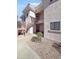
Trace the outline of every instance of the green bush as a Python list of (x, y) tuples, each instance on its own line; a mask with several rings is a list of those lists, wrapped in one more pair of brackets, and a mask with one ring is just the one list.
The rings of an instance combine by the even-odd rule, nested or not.
[(44, 36), (43, 35), (42, 32), (37, 32), (37, 36), (40, 37)]
[(32, 37), (31, 41), (34, 42), (40, 42), (42, 40), (37, 37)]
[(32, 37), (31, 41), (34, 42), (41, 42), (41, 39), (43, 35), (41, 32), (34, 33), (38, 36), (34, 37), (36, 36)]
[(39, 38), (40, 42), (43, 35), (41, 32), (38, 32), (37, 34), (38, 40)]
[(17, 21), (17, 28), (21, 28), (21, 21)]
[(39, 38), (36, 37), (32, 37), (31, 41), (34, 42)]

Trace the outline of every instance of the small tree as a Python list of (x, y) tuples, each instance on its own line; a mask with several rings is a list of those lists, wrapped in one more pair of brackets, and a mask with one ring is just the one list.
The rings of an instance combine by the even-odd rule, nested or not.
[(17, 21), (17, 28), (21, 28), (21, 22), (19, 21)]

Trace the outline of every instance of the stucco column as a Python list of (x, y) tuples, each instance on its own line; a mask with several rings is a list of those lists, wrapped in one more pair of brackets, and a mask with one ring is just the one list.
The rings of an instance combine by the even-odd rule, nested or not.
[(28, 31), (28, 33), (31, 33), (32, 35), (33, 31), (33, 27), (31, 27)]

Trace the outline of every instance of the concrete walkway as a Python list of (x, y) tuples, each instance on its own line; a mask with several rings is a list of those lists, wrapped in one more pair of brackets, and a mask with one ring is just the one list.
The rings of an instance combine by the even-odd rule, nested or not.
[(41, 59), (29, 46), (22, 40), (17, 40), (17, 59)]
[(31, 41), (31, 37), (32, 38), (34, 34), (26, 34), (26, 36), (20, 36), (19, 35), (18, 40), (22, 40), (26, 43), (27, 43), (28, 46), (34, 51), (42, 58), (40, 59), (61, 59), (61, 53), (59, 53), (53, 46), (52, 48), (52, 43), (53, 45), (54, 41), (43, 39), (42, 38), (42, 42), (38, 43), (34, 42)]

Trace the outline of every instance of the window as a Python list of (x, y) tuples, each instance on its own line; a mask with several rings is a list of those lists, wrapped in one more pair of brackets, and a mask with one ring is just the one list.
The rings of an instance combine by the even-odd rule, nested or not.
[(59, 0), (50, 0), (50, 4), (55, 2)]
[(50, 29), (53, 30), (60, 30), (60, 22), (51, 22), (50, 25)]
[(49, 1), (51, 2), (52, 0)]
[(27, 16), (28, 18), (28, 14), (27, 12)]

